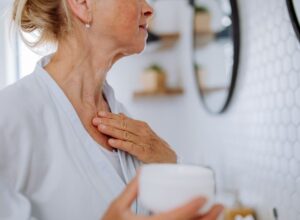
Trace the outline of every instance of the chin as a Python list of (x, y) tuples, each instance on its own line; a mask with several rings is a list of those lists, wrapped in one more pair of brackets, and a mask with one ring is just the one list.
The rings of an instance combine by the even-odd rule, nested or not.
[(145, 48), (146, 45), (144, 44), (143, 46), (139, 48), (136, 52), (136, 54), (139, 54), (143, 52)]
[(143, 40), (143, 41), (138, 44), (137, 43), (136, 52), (138, 54), (144, 51), (144, 50), (146, 46), (146, 39)]
[(137, 45), (137, 44), (132, 47), (126, 51), (126, 55), (128, 56), (130, 55), (139, 54), (144, 51), (146, 44), (144, 41), (143, 43), (141, 43)]

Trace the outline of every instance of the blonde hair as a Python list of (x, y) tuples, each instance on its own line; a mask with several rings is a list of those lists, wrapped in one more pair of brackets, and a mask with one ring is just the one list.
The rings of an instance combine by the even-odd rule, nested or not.
[[(42, 44), (47, 43), (56, 43), (59, 39), (70, 31), (72, 27), (72, 23), (69, 10), (67, 4), (66, 0), (16, 0), (14, 1), (12, 18), (24, 42), (30, 47), (35, 47)], [(36, 33), (36, 31), (38, 35), (34, 41), (29, 41), (24, 35), (24, 33)]]

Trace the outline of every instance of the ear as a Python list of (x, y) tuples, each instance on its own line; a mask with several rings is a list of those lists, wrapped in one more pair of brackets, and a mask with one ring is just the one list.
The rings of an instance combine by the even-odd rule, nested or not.
[(88, 24), (92, 22), (92, 0), (67, 0), (67, 1), (72, 12), (79, 20), (85, 24)]

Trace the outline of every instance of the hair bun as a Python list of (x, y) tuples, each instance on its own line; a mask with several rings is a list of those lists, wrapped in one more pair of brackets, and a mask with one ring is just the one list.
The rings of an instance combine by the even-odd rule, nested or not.
[[(19, 31), (24, 42), (30, 47), (34, 47), (43, 43), (55, 43), (62, 35), (65, 31), (70, 29), (71, 22), (68, 11), (66, 0), (15, 0), (13, 8), (13, 19)], [(22, 33), (22, 32), (31, 33), (37, 30), (38, 32), (38, 36), (36, 40), (32, 42), (26, 39)]]

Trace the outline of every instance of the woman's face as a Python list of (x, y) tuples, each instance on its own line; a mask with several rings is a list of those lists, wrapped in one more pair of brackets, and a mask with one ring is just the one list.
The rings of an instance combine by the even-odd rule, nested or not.
[[(99, 37), (98, 39), (105, 39), (105, 42), (109, 42), (110, 46), (115, 47), (121, 49), (122, 53), (127, 55), (136, 53), (140, 53), (144, 49), (146, 41), (148, 35), (147, 30), (147, 24), (150, 18), (153, 13), (153, 10), (148, 3), (144, 0), (96, 0), (96, 3), (92, 14), (93, 14), (92, 22), (91, 24), (96, 38)], [(100, 44), (102, 42), (97, 42)]]

